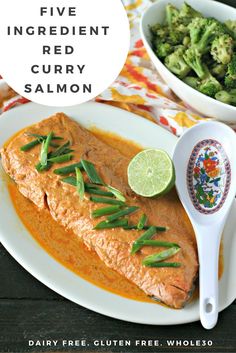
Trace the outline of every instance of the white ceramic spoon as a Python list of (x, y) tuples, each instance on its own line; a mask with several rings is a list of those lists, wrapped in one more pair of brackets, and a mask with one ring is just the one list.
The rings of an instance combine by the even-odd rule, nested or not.
[(221, 237), (227, 217), (236, 193), (236, 134), (232, 129), (221, 123), (212, 121), (201, 123), (186, 131), (179, 140), (176, 146), (173, 157), (176, 173), (176, 186), (181, 201), (192, 223), (196, 235), (200, 268), (199, 270), (200, 298), (200, 317), (203, 328), (210, 329), (216, 325), (218, 317), (218, 268), (219, 248)]

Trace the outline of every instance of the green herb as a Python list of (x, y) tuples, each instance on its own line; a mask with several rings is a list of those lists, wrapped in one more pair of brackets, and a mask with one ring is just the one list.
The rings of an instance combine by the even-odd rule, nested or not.
[(128, 215), (134, 212), (138, 209), (139, 209), (139, 207), (133, 206), (129, 207), (126, 208), (126, 209), (118, 211), (118, 212), (110, 216), (108, 216), (106, 222), (112, 222), (126, 215)]
[(54, 151), (50, 154), (50, 158), (52, 158), (67, 154), (71, 153), (72, 152), (74, 151), (70, 149), (69, 150), (70, 143), (68, 140), (66, 143), (60, 146)]
[(76, 183), (77, 191), (79, 195), (81, 200), (83, 200), (85, 191), (84, 180), (83, 181), (83, 176), (79, 168), (77, 168), (75, 169), (76, 175)]
[(154, 263), (150, 265), (144, 265), (148, 267), (162, 268), (162, 267), (164, 268), (169, 267), (176, 268), (181, 267), (181, 263), (177, 262), (158, 262)]
[(72, 154), (63, 154), (65, 155), (60, 155), (55, 157), (49, 158), (48, 161), (54, 163), (61, 163), (69, 161), (72, 159)]
[(106, 186), (109, 191), (119, 200), (125, 202), (126, 200), (126, 199), (122, 193), (117, 189), (109, 185)]
[(146, 214), (143, 214), (140, 219), (138, 223), (137, 228), (138, 230), (142, 230), (144, 227), (146, 223), (147, 219), (147, 218)]
[(75, 168), (79, 168), (81, 170), (83, 169), (82, 164), (81, 162), (77, 163), (64, 167), (60, 168), (54, 170), (54, 173), (58, 175), (67, 175), (71, 173), (75, 172)]
[(120, 209), (120, 206), (118, 205), (113, 205), (115, 206), (106, 207), (94, 210), (92, 213), (92, 217), (95, 218), (96, 218), (106, 215), (112, 214), (116, 212)]
[(127, 223), (128, 225), (128, 219), (120, 219), (122, 220), (117, 220), (113, 222), (108, 223), (105, 221), (103, 221), (97, 224), (94, 228), (95, 229), (108, 229), (113, 228), (124, 227)]
[(40, 158), (40, 162), (43, 167), (45, 167), (47, 165), (48, 159), (48, 152), (49, 146), (53, 136), (53, 132), (52, 132), (47, 136), (46, 140), (43, 141), (41, 149)]
[[(48, 135), (41, 135), (32, 133), (28, 133), (25, 135), (32, 137), (34, 137), (41, 140), (46, 140), (47, 136)], [(54, 136), (53, 135), (52, 140), (63, 140), (63, 138), (59, 136)]]
[(156, 227), (152, 226), (144, 233), (134, 242), (131, 250), (131, 254), (134, 254), (141, 249), (143, 245), (139, 244), (140, 241), (147, 240), (151, 239), (152, 237), (157, 231)]
[(87, 187), (87, 184), (86, 187), (86, 192), (90, 193), (91, 194), (100, 195), (102, 196), (113, 197), (113, 194), (111, 193), (98, 188), (93, 188)]
[[(129, 225), (127, 226), (123, 229), (130, 230), (138, 230), (138, 226), (136, 225)], [(167, 228), (165, 227), (155, 226), (156, 230), (162, 232), (167, 230)], [(145, 227), (144, 225), (143, 230), (147, 230), (152, 226), (148, 225), (146, 226)]]
[(65, 178), (64, 178), (59, 181), (61, 181), (65, 183), (69, 184), (76, 187), (77, 186), (77, 182), (75, 177), (74, 176), (70, 176)]
[(89, 178), (91, 182), (95, 184), (104, 185), (103, 181), (102, 180), (98, 174), (93, 164), (93, 163), (90, 162), (85, 160), (81, 160), (82, 165)]
[(39, 162), (35, 167), (38, 172), (41, 172), (49, 170), (51, 168), (52, 164), (51, 162), (48, 162), (47, 165), (44, 166)]
[(39, 145), (41, 142), (38, 140), (34, 140), (32, 141), (29, 143), (28, 143), (21, 147), (20, 148), (21, 151), (25, 152), (31, 149), (37, 145)]
[(179, 247), (179, 245), (178, 244), (164, 241), (150, 240), (141, 240), (139, 241), (135, 241), (139, 244), (143, 246), (147, 246), (162, 247)]
[(124, 206), (125, 204), (125, 203), (119, 200), (112, 199), (108, 198), (96, 197), (91, 196), (90, 199), (92, 201), (98, 203), (108, 204), (117, 205)]
[(175, 246), (168, 249), (158, 253), (145, 257), (143, 261), (142, 262), (143, 265), (147, 266), (151, 266), (155, 263), (160, 262), (169, 258), (176, 254), (176, 253), (180, 251), (180, 246), (176, 247)]

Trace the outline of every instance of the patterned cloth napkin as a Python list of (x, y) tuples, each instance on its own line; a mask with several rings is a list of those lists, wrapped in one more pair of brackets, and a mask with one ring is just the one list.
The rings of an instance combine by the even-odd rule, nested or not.
[[(139, 25), (141, 15), (144, 11), (152, 2), (149, 0), (122, 0), (128, 15), (130, 21), (131, 35), (131, 45), (127, 60), (119, 76), (115, 82), (95, 100), (117, 106), (140, 115), (157, 123), (179, 137), (186, 129), (206, 119), (191, 111), (174, 95), (155, 69), (148, 55), (140, 38)], [(4, 81), (0, 75), (0, 108), (2, 112), (6, 111), (16, 105), (28, 102), (28, 100), (16, 94)]]

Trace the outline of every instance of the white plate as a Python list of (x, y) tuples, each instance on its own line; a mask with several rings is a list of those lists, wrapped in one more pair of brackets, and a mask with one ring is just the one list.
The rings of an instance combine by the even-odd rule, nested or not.
[[(168, 325), (192, 322), (199, 319), (198, 301), (191, 303), (181, 310), (169, 309), (154, 303), (145, 303), (124, 298), (101, 289), (91, 284), (64, 267), (47, 254), (26, 230), (15, 212), (6, 187), (6, 181), (2, 170), (0, 174), (0, 239), (2, 243), (12, 256), (29, 272), (39, 280), (50, 288), (72, 301), (92, 310), (108, 316), (136, 323), (159, 325)], [(146, 147), (162, 148), (171, 154), (174, 148), (177, 139), (168, 132), (151, 122), (128, 112), (106, 105), (95, 103), (86, 103), (82, 105), (60, 109), (87, 128), (94, 124), (99, 128), (116, 133), (124, 137), (137, 142)], [(236, 237), (234, 237), (236, 228), (236, 219), (234, 215), (236, 211), (236, 203), (224, 232), (224, 248), (225, 268), (223, 276), (220, 282), (220, 309), (222, 310), (229, 305), (236, 298), (236, 278), (235, 274), (236, 262)], [(31, 103), (9, 111), (0, 117), (0, 146), (13, 134), (19, 130), (44, 118), (58, 111), (56, 108), (41, 106)]]

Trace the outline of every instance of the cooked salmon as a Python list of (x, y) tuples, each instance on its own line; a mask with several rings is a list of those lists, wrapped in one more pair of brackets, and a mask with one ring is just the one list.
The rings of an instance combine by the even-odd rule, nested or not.
[[(134, 283), (149, 296), (173, 308), (182, 308), (189, 299), (191, 295), (198, 270), (197, 248), (193, 230), (186, 214), (174, 190), (167, 195), (158, 199), (150, 199), (139, 197), (132, 192), (128, 185), (127, 176), (127, 169), (129, 160), (118, 151), (97, 138), (90, 132), (62, 113), (58, 113), (51, 117), (20, 132), (1, 150), (2, 164), (6, 172), (15, 182), (20, 192), (34, 203), (39, 209), (48, 208), (53, 218), (67, 230), (72, 231), (81, 238), (88, 248), (95, 251), (103, 262), (109, 267), (118, 272)], [(148, 214), (148, 225), (167, 226), (167, 231), (157, 233), (152, 239), (173, 242), (179, 244), (181, 250), (171, 258), (171, 262), (181, 262), (181, 268), (152, 268), (143, 266), (142, 261), (145, 256), (164, 250), (164, 248), (144, 247), (135, 255), (131, 255), (130, 252), (133, 242), (144, 232), (136, 230), (126, 230), (119, 228), (100, 230), (93, 230), (94, 226), (105, 218), (95, 219), (91, 216), (92, 211), (107, 205), (99, 204), (92, 202), (87, 194), (84, 200), (80, 199), (75, 187), (61, 181), (61, 177), (53, 173), (53, 169), (78, 162), (83, 158), (93, 163), (104, 182), (120, 190), (126, 197), (128, 205), (137, 206), (141, 209), (130, 216), (130, 222), (136, 225), (142, 213)], [(70, 141), (73, 151), (73, 161), (54, 166), (50, 170), (39, 173), (34, 166), (39, 162), (40, 146), (36, 146), (28, 152), (22, 152), (19, 148), (32, 140), (27, 133), (46, 135), (53, 131), (57, 135), (63, 137), (64, 141)]]

